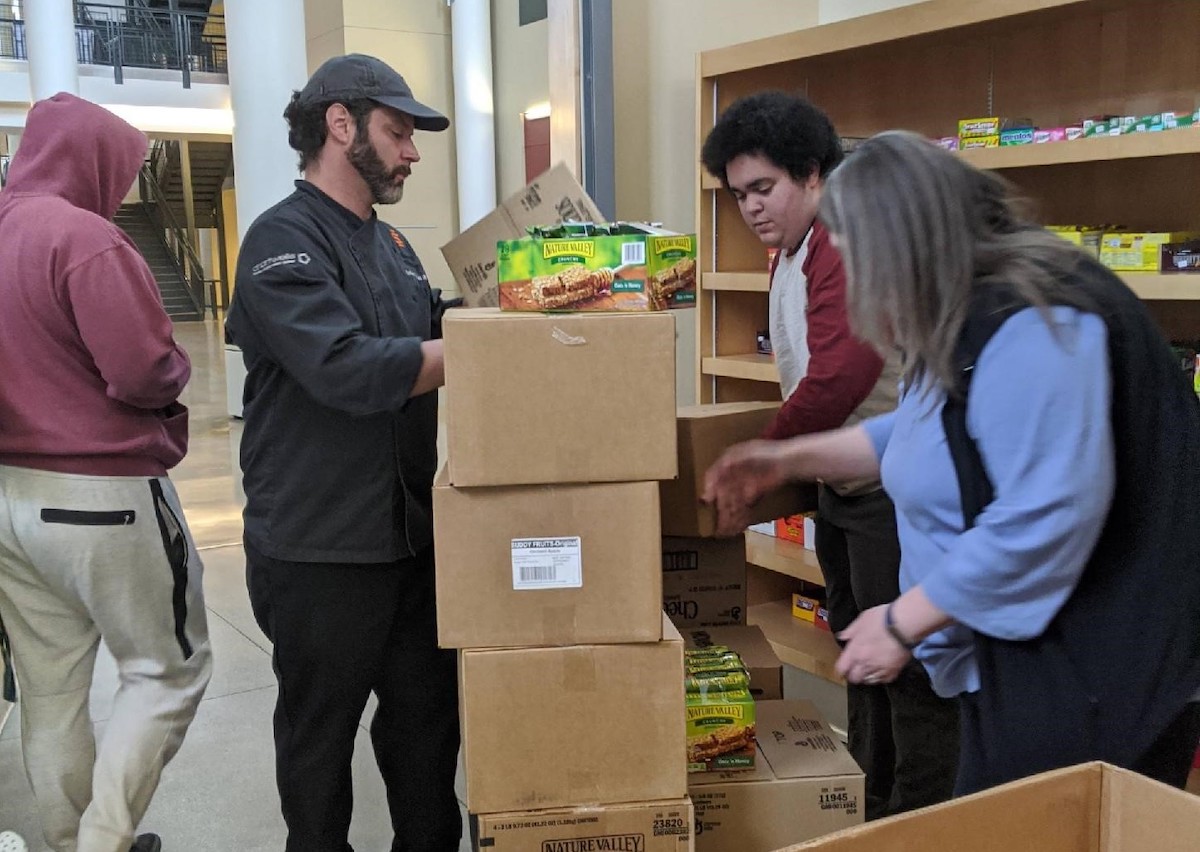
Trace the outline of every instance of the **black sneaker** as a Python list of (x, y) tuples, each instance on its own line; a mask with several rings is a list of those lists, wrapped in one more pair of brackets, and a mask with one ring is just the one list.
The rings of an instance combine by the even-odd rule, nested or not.
[(161, 852), (162, 846), (161, 840), (158, 835), (150, 833), (146, 833), (138, 836), (129, 852)]

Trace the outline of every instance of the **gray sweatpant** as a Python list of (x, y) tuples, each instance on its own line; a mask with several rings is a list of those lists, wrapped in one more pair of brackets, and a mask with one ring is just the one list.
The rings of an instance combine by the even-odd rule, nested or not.
[[(9, 634), (20, 693), (22, 748), (45, 839), (55, 852), (125, 852), (159, 782), (161, 770), (179, 749), (211, 674), (211, 657), (201, 585), (202, 567), (173, 486), (167, 478), (75, 476), (0, 465), (0, 615)], [(118, 663), (120, 685), (97, 752), (88, 703), (96, 653), (102, 637)]]

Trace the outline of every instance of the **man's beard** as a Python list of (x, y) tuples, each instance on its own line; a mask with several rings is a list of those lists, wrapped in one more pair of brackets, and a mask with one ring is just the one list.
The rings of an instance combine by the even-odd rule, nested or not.
[(404, 184), (395, 182), (398, 177), (408, 177), (411, 173), (410, 167), (402, 165), (390, 171), (385, 165), (371, 142), (361, 133), (347, 152), (347, 159), (367, 184), (374, 204), (394, 204), (400, 201), (403, 195)]

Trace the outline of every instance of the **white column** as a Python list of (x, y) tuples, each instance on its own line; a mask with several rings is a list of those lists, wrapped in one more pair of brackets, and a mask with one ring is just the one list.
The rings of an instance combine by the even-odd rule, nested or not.
[(460, 231), (466, 229), (493, 210), (496, 206), (495, 133), (492, 70), (490, 0), (452, 0), (451, 12), (454, 98), (454, 127), (458, 173), (457, 177)]
[(35, 0), (24, 3), (26, 52), (28, 57), (31, 101), (38, 101), (62, 91), (78, 95), (79, 91), (76, 52), (76, 42), (72, 0)]
[(258, 215), (291, 192), (294, 180), (299, 177), (297, 153), (287, 145), (287, 128), (282, 116), (293, 91), (303, 88), (308, 76), (306, 53), (304, 0), (234, 0), (225, 4), (230, 94), (234, 121), (233, 144), (238, 234), (239, 240)]

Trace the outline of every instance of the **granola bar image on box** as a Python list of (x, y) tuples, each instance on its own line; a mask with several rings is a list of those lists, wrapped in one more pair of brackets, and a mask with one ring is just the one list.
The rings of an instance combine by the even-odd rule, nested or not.
[(753, 768), (755, 759), (756, 715), (754, 699), (747, 688), (721, 684), (716, 688), (707, 688), (698, 682), (689, 684), (686, 694), (686, 728), (689, 772)]
[(689, 761), (693, 763), (704, 762), (721, 755), (742, 750), (755, 743), (755, 726), (727, 725), (721, 728), (710, 731), (701, 738), (691, 739), (688, 744)]
[(651, 280), (650, 295), (654, 309), (662, 309), (666, 307), (669, 299), (677, 292), (695, 287), (695, 258), (685, 257), (676, 262), (669, 267), (655, 274)]
[(599, 295), (609, 292), (615, 277), (611, 269), (606, 268), (590, 270), (582, 266), (570, 266), (554, 274), (533, 277), (530, 287), (530, 295), (539, 306), (546, 309), (558, 309), (594, 298)]

